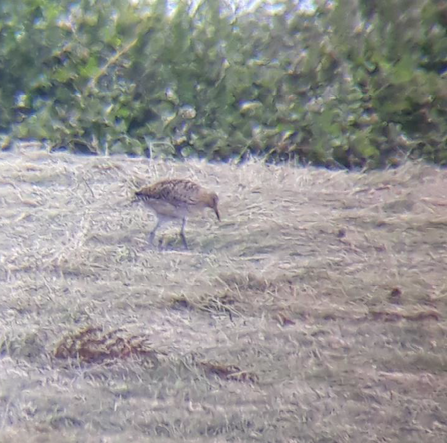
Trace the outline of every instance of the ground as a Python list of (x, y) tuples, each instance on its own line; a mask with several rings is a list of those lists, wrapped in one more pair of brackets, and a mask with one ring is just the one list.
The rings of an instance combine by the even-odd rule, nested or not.
[[(159, 161), (113, 157), (86, 157), (47, 153), (24, 146), (20, 151), (0, 153), (0, 442), (265, 442), (366, 443), (370, 442), (443, 443), (447, 442), (447, 171), (421, 163), (409, 163), (395, 170), (364, 173), (267, 165), (257, 160), (241, 165)], [(191, 219), (185, 232), (191, 249), (183, 250), (175, 224), (159, 233), (160, 248), (149, 247), (146, 239), (156, 220), (143, 204), (132, 203), (133, 190), (164, 177), (187, 177), (220, 194), (221, 224), (210, 211)]]

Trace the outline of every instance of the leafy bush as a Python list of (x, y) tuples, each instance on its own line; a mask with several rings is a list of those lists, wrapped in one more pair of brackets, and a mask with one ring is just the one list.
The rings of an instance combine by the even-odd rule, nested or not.
[(300, 9), (300, 0), (279, 0), (248, 8), (236, 8), (223, 0), (181, 1), (174, 7), (164, 0), (151, 2), (40, 0), (15, 1), (3, 0), (0, 9), (0, 127), (5, 148), (13, 138), (45, 140), (51, 149), (66, 148), (76, 152), (112, 153), (121, 152), (138, 155), (187, 157), (198, 156), (216, 160), (261, 155), (272, 161), (294, 160), (338, 167), (368, 166), (373, 167), (396, 163), (409, 155), (421, 156), (442, 164), (447, 161), (446, 126), (447, 9), (442, 1), (397, 0), (393, 2), (360, 0), (318, 1), (315, 10)]

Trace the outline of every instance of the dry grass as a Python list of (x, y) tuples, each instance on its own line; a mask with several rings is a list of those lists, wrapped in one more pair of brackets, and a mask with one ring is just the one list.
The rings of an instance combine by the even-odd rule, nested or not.
[[(445, 443), (447, 439), (447, 247), (447, 171), (422, 164), (408, 164), (396, 170), (364, 174), (268, 166), (255, 162), (238, 167), (192, 162), (178, 164), (119, 158), (91, 158), (24, 150), (24, 153), (0, 153), (0, 275), (2, 282), (0, 293), (0, 442), (6, 442), (252, 442), (404, 442)], [(219, 193), (223, 223), (217, 224), (212, 216), (192, 219), (186, 229), (191, 251), (182, 251), (175, 226), (161, 234), (168, 251), (150, 250), (145, 242), (155, 219), (145, 207), (128, 203), (133, 189), (163, 177), (187, 177)]]

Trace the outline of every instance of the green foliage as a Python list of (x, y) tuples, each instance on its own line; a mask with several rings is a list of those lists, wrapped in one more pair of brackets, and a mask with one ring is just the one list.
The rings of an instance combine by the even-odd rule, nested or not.
[(0, 7), (0, 128), (4, 147), (14, 137), (45, 140), (52, 149), (64, 147), (77, 152), (145, 154), (182, 157), (197, 156), (213, 159), (243, 158), (250, 154), (263, 155), (270, 161), (294, 160), (338, 167), (375, 167), (395, 163), (409, 155), (426, 158), (442, 164), (446, 163), (447, 105), (446, 81), (447, 63), (447, 9), (442, 1), (396, 0), (357, 0), (319, 1), (314, 11), (301, 10), (299, 0), (278, 0), (258, 4), (250, 9), (236, 8), (223, 0), (179, 1), (174, 8), (165, 0), (150, 2), (69, 0), (27, 0), (22, 2), (3, 0)]

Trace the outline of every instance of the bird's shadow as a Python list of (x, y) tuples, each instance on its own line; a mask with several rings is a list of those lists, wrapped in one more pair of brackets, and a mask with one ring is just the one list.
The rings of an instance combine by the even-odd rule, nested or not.
[(183, 244), (180, 235), (176, 232), (167, 232), (163, 233), (156, 238), (152, 247), (157, 250), (162, 252), (167, 251), (186, 251), (190, 250), (190, 245), (186, 249)]

